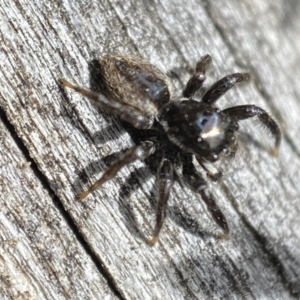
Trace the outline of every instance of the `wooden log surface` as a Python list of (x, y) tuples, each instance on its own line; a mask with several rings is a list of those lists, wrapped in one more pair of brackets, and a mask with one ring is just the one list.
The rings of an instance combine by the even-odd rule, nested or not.
[[(1, 1), (0, 10), (1, 145), (0, 172), (1, 205), (0, 218), (0, 299), (298, 299), (300, 295), (300, 192), (299, 171), (300, 87), (298, 83), (300, 76), (299, 4), (295, 1), (233, 1), (194, 0), (184, 3), (178, 0), (155, 1), (35, 1)], [(77, 93), (60, 90), (57, 79), (62, 77), (86, 87), (90, 86), (90, 62), (108, 53), (140, 55), (166, 72), (174, 69), (183, 80), (173, 80), (179, 93), (188, 77), (184, 67), (193, 66), (199, 57), (207, 53), (213, 57), (213, 67), (206, 82), (207, 86), (225, 74), (241, 71), (251, 71), (252, 83), (234, 88), (220, 100), (220, 107), (251, 103), (262, 107), (276, 117), (283, 131), (283, 138), (279, 157), (275, 158), (267, 154), (273, 142), (264, 129), (253, 120), (241, 121), (240, 150), (233, 160), (220, 162), (225, 175), (219, 182), (210, 184), (210, 188), (228, 220), (231, 232), (231, 240), (218, 239), (220, 231), (208, 213), (200, 197), (178, 184), (174, 185), (168, 211), (169, 215), (157, 245), (149, 247), (144, 240), (151, 235), (154, 223), (156, 199), (155, 176), (151, 166), (143, 162), (138, 162), (122, 170), (115, 179), (107, 183), (82, 203), (74, 200), (75, 196), (96, 180), (109, 165), (118, 157), (118, 153), (134, 144), (131, 137), (117, 118), (101, 112)]]

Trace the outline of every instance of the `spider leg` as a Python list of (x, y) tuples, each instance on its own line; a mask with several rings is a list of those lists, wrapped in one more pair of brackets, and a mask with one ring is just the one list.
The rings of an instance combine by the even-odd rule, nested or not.
[(181, 159), (183, 159), (183, 170), (182, 172), (184, 181), (193, 191), (201, 195), (202, 199), (205, 203), (208, 209), (216, 223), (223, 229), (224, 233), (223, 237), (228, 238), (230, 237), (229, 233), (229, 229), (227, 221), (224, 215), (217, 204), (216, 201), (212, 195), (208, 190), (206, 182), (200, 173), (196, 169), (192, 161), (192, 156), (185, 156)]
[(212, 59), (210, 55), (206, 55), (202, 57), (201, 57), (199, 61), (197, 62), (196, 67), (194, 73), (187, 83), (183, 91), (183, 96), (187, 98), (189, 98), (194, 95), (195, 92), (200, 89), (205, 79), (205, 72), (207, 68), (211, 63)]
[(107, 112), (108, 113), (119, 116), (122, 119), (133, 125), (135, 127), (141, 129), (147, 129), (151, 127), (154, 121), (153, 116), (148, 115), (144, 116), (133, 107), (124, 104), (117, 101), (107, 99), (104, 95), (82, 88), (63, 79), (58, 79), (61, 86), (70, 88), (81, 94), (89, 99), (92, 104)]
[(233, 73), (235, 74), (228, 75), (218, 81), (211, 86), (204, 95), (202, 99), (202, 102), (212, 105), (215, 102), (224, 94), (237, 83), (240, 82), (249, 80), (250, 76), (248, 73), (243, 73), (245, 74), (239, 73)]
[(167, 204), (170, 194), (170, 190), (172, 186), (174, 181), (174, 177), (173, 166), (171, 162), (167, 159), (164, 159), (161, 163), (158, 170), (157, 177), (159, 189), (159, 199), (157, 208), (156, 219), (156, 223), (153, 234), (152, 238), (147, 243), (152, 246), (158, 241), (159, 234), (163, 225), (166, 215)]
[(277, 124), (273, 118), (264, 110), (261, 108), (254, 105), (240, 105), (242, 106), (237, 106), (229, 108), (226, 109), (222, 111), (234, 120), (238, 121), (257, 116), (259, 119), (268, 129), (275, 138), (275, 147), (272, 151), (271, 154), (275, 156), (277, 156), (278, 155), (279, 147), (281, 139), (281, 132)]
[(77, 195), (76, 198), (78, 200), (82, 200), (86, 197), (91, 193), (100, 187), (106, 182), (116, 176), (116, 175), (121, 168), (137, 160), (143, 160), (147, 158), (149, 156), (154, 153), (155, 149), (153, 142), (149, 141), (145, 141), (140, 144), (140, 145), (133, 148), (128, 152), (119, 160), (117, 161), (113, 164), (107, 169), (99, 180), (98, 180), (91, 186), (85, 191)]
[(223, 175), (222, 171), (218, 169), (210, 162), (203, 159), (199, 156), (196, 156), (196, 158), (198, 162), (203, 168), (207, 173), (207, 175), (212, 181), (216, 181), (222, 177)]

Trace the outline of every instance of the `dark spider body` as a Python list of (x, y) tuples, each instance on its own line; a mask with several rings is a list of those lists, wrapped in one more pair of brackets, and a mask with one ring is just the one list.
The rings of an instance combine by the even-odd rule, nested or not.
[[(273, 153), (277, 155), (281, 137), (280, 130), (276, 122), (262, 109), (253, 105), (242, 105), (220, 110), (215, 106), (215, 102), (226, 92), (238, 82), (246, 81), (250, 78), (248, 74), (237, 73), (226, 76), (212, 85), (204, 95), (200, 101), (193, 100), (193, 95), (201, 88), (205, 78), (205, 72), (212, 60), (209, 55), (205, 55), (197, 63), (194, 72), (184, 88), (181, 99), (173, 99), (171, 85), (168, 77), (154, 66), (138, 58), (115, 56), (105, 56), (100, 60), (102, 85), (103, 89), (100, 94), (79, 87), (61, 79), (61, 84), (74, 90), (89, 98), (92, 103), (105, 111), (118, 116), (138, 129), (147, 129), (149, 133), (148, 140), (142, 141), (111, 166), (89, 189), (77, 196), (78, 199), (82, 199), (98, 188), (107, 181), (114, 177), (121, 168), (137, 160), (144, 160), (158, 150), (162, 153), (162, 158), (157, 172), (158, 192), (158, 205), (154, 233), (148, 244), (153, 245), (157, 240), (165, 218), (168, 199), (176, 175), (180, 177), (184, 183), (201, 196), (216, 223), (223, 229), (225, 236), (229, 234), (229, 228), (225, 217), (219, 208), (212, 194), (208, 191), (207, 184), (202, 175), (197, 171), (193, 161), (193, 156), (205, 170), (211, 179), (216, 180), (223, 174), (211, 164), (223, 156), (233, 155), (237, 151), (236, 133), (239, 127), (237, 123), (241, 120), (256, 116), (270, 131), (275, 138), (275, 148)], [(181, 170), (179, 175), (177, 169)]]

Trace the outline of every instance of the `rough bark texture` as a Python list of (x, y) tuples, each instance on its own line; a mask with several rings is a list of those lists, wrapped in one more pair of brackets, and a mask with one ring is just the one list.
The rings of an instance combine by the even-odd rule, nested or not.
[[(237, 1), (205, 1), (195, 0), (184, 2), (177, 0), (155, 1), (20, 1), (3, 1), (0, 5), (0, 77), (1, 81), (0, 100), (1, 111), (0, 204), (0, 299), (295, 299), (300, 297), (300, 192), (299, 161), (300, 69), (300, 8), (297, 1)], [(207, 53), (213, 57), (214, 65), (207, 84), (226, 74), (241, 71), (251, 71), (253, 83), (231, 90), (220, 102), (221, 107), (250, 103), (263, 107), (277, 118), (284, 133), (279, 158), (268, 156), (268, 150), (272, 145), (266, 132), (252, 120), (243, 122), (240, 149), (235, 159), (222, 163), (225, 175), (220, 182), (211, 184), (211, 188), (228, 220), (232, 235), (230, 241), (216, 238), (220, 232), (198, 196), (176, 184), (173, 189), (168, 218), (157, 245), (149, 248), (144, 239), (150, 236), (154, 223), (156, 189), (152, 187), (156, 178), (147, 164), (140, 162), (122, 170), (118, 176), (82, 203), (74, 200), (75, 195), (96, 180), (122, 150), (133, 145), (133, 141), (118, 119), (99, 111), (80, 95), (69, 91), (65, 93), (58, 87), (57, 80), (60, 76), (89, 88), (89, 65), (92, 60), (108, 53), (140, 55), (165, 71), (176, 69), (182, 80), (173, 82), (177, 89), (181, 89), (188, 76), (183, 66), (193, 66), (199, 57)]]

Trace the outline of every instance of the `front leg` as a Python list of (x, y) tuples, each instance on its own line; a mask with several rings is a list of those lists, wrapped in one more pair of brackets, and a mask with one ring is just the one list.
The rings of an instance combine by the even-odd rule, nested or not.
[(207, 91), (202, 98), (202, 102), (205, 103), (212, 105), (223, 95), (237, 83), (245, 81), (247, 81), (250, 79), (250, 75), (247, 73), (233, 73), (235, 74), (228, 75), (213, 84)]
[(225, 109), (221, 112), (226, 114), (232, 119), (238, 121), (257, 116), (259, 119), (267, 128), (275, 138), (275, 147), (271, 153), (272, 155), (276, 156), (278, 155), (279, 147), (281, 139), (281, 132), (279, 128), (279, 127), (275, 121), (266, 111), (261, 108), (254, 105), (240, 105), (242, 106), (237, 106)]
[(159, 235), (166, 216), (167, 205), (170, 193), (170, 191), (174, 181), (174, 175), (173, 166), (168, 159), (164, 159), (161, 163), (158, 170), (157, 177), (158, 184), (159, 188), (159, 197), (156, 216), (156, 223), (152, 238), (148, 242), (149, 245), (153, 246), (158, 240)]
[(192, 161), (192, 156), (183, 156), (182, 159), (183, 163), (183, 167), (182, 172), (185, 183), (191, 188), (191, 190), (201, 195), (202, 200), (204, 201), (208, 209), (216, 223), (223, 229), (224, 233), (223, 237), (227, 239), (230, 237), (228, 224), (226, 219), (212, 195), (208, 190), (206, 181), (204, 179), (201, 175), (196, 169)]

